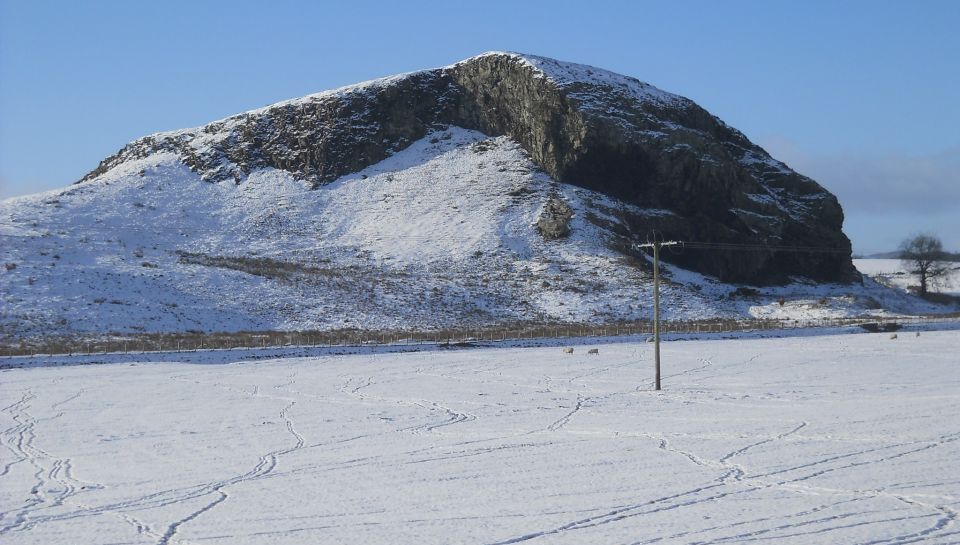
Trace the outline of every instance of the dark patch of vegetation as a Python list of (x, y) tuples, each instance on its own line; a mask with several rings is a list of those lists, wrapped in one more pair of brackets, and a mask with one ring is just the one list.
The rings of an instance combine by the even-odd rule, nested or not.
[(522, 197), (528, 195), (534, 194), (536, 191), (532, 190), (525, 186), (514, 188), (506, 194), (511, 197)]
[(584, 215), (585, 219), (592, 224), (614, 234), (623, 239), (629, 239), (631, 234), (628, 228), (623, 223), (603, 217), (591, 210), (587, 210)]
[(933, 292), (923, 293), (918, 295), (925, 300), (939, 304), (948, 305), (960, 305), (960, 296), (957, 296), (945, 293)]
[[(633, 245), (627, 241), (623, 239), (611, 242), (608, 246), (615, 251), (624, 254), (616, 258), (616, 262), (642, 271), (652, 272), (652, 265), (642, 253), (633, 247)], [(661, 267), (661, 273), (665, 272)]]
[(496, 143), (492, 140), (483, 140), (474, 143), (470, 147), (471, 151), (475, 153), (481, 154), (486, 152), (496, 147)]
[(861, 328), (869, 332), (875, 333), (882, 332), (894, 332), (900, 330), (902, 326), (898, 323), (894, 322), (877, 323), (879, 322), (870, 322), (868, 323), (859, 324)]
[(337, 270), (306, 265), (299, 263), (283, 261), (265, 257), (239, 256), (212, 256), (205, 254), (181, 251), (177, 251), (178, 263), (200, 265), (234, 270), (257, 276), (274, 279), (288, 279), (293, 275), (300, 274), (326, 276), (335, 276), (339, 274)]
[(446, 343), (439, 346), (442, 348), (478, 348), (481, 346), (475, 342), (461, 341), (460, 342)]
[(756, 297), (759, 293), (757, 289), (746, 287), (741, 286), (729, 294), (731, 298), (740, 297)]

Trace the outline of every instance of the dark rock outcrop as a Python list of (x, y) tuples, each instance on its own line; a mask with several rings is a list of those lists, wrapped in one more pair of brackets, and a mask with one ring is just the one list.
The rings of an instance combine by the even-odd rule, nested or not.
[[(153, 135), (134, 141), (82, 179), (89, 180), (125, 161), (160, 151), (176, 152), (188, 166), (210, 182), (242, 181), (249, 172), (266, 166), (286, 170), (319, 186), (378, 162), (442, 125), (458, 125), (494, 136), (507, 135), (521, 144), (535, 163), (558, 181), (596, 190), (642, 208), (662, 209), (658, 214), (621, 213), (624, 229), (640, 238), (653, 229), (670, 238), (732, 245), (723, 250), (690, 248), (664, 257), (680, 265), (733, 282), (782, 283), (793, 275), (828, 281), (850, 281), (859, 278), (850, 260), (850, 242), (842, 232), (843, 212), (835, 197), (811, 179), (790, 170), (744, 136), (686, 98), (667, 93), (634, 79), (589, 67), (518, 54), (490, 53), (444, 68), (403, 75), (293, 100), (218, 121), (200, 128)], [(807, 252), (786, 251), (787, 246), (811, 248)]]
[(546, 239), (550, 240), (562, 238), (568, 236), (571, 230), (570, 226), (570, 222), (574, 215), (571, 207), (556, 195), (551, 195), (545, 204), (536, 224), (537, 231)]

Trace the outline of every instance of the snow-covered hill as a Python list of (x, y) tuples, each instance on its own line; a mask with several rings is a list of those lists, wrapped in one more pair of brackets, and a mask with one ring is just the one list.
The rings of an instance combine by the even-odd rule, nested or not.
[[(598, 193), (551, 181), (509, 137), (489, 138), (477, 132), (453, 127), (432, 133), (389, 159), (316, 190), (284, 171), (267, 168), (252, 173), (244, 183), (205, 184), (172, 153), (160, 153), (121, 165), (92, 181), (62, 190), (0, 202), (4, 270), (0, 275), (4, 311), (2, 325), (7, 336), (113, 332), (264, 329), (403, 328), (537, 321), (599, 322), (650, 317), (650, 267), (643, 259), (631, 260), (610, 248), (625, 241), (617, 233), (621, 211), (654, 216), (670, 212), (629, 206)], [(795, 285), (764, 290), (758, 298), (726, 299), (734, 287), (676, 268), (665, 290), (665, 316), (672, 319), (735, 315), (842, 316), (876, 306), (869, 298), (897, 297), (877, 287)], [(574, 212), (569, 238), (546, 241), (534, 226), (550, 196), (568, 202)], [(783, 308), (775, 301), (782, 295), (789, 300)]]
[[(692, 102), (611, 72), (539, 57), (492, 53), (444, 68), (382, 79), (273, 105), (192, 129), (155, 134), (129, 144), (77, 184), (62, 190), (0, 201), (0, 337), (6, 341), (48, 335), (189, 331), (423, 328), (534, 322), (608, 322), (651, 317), (651, 285), (649, 260), (632, 247), (652, 229), (698, 239), (828, 245), (834, 253), (798, 255), (682, 249), (665, 253), (666, 260), (733, 277), (776, 279), (791, 271), (848, 280), (849, 242), (838, 229), (842, 213), (834, 198), (811, 180), (793, 172)], [(793, 284), (730, 297), (737, 286), (668, 265), (663, 307), (666, 319), (742, 316), (812, 318), (876, 312), (935, 312), (938, 308), (873, 283), (815, 284), (793, 275)], [(658, 204), (643, 195), (673, 194)], [(472, 127), (440, 122), (453, 119)]]
[(636, 233), (660, 232), (671, 238), (730, 244), (813, 246), (829, 251), (803, 255), (750, 251), (702, 251), (694, 248), (670, 258), (678, 265), (730, 281), (776, 284), (798, 275), (823, 281), (858, 281), (858, 276), (850, 261), (850, 244), (842, 229), (843, 212), (836, 198), (813, 180), (789, 169), (743, 135), (690, 100), (660, 90), (639, 80), (592, 67), (516, 53), (491, 52), (445, 67), (384, 78), (287, 101), (225, 118), (196, 128), (154, 134), (132, 141), (82, 179), (89, 182), (124, 164), (157, 154), (173, 153), (204, 181), (244, 183), (252, 173), (268, 168), (281, 170), (318, 188), (378, 163), (442, 127), (455, 126), (512, 139), (526, 152), (530, 160), (554, 180), (609, 195), (635, 205), (671, 210), (671, 216), (624, 215), (625, 224)]

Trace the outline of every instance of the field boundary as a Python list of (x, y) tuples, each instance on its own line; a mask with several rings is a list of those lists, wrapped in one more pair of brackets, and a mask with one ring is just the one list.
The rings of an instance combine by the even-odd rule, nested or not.
[[(496, 326), (416, 330), (256, 331), (209, 333), (198, 332), (130, 335), (104, 335), (96, 338), (64, 337), (26, 340), (14, 345), (0, 346), (0, 358), (145, 353), (243, 349), (276, 349), (296, 347), (350, 347), (402, 345), (444, 344), (594, 337), (611, 337), (652, 335), (652, 323), (647, 321), (597, 325), (585, 324), (517, 324)], [(930, 325), (940, 323), (960, 323), (960, 314), (934, 316), (833, 318), (796, 320), (746, 319), (728, 319), (661, 322), (661, 334), (695, 334), (724, 333), (860, 326), (872, 331), (893, 331), (906, 326)]]

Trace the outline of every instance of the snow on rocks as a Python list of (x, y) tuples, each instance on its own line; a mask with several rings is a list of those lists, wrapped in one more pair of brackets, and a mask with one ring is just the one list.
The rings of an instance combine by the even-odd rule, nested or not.
[(562, 61), (541, 56), (512, 52), (495, 52), (487, 52), (479, 57), (490, 55), (499, 56), (504, 55), (513, 57), (525, 63), (562, 88), (569, 89), (574, 96), (588, 100), (590, 96), (577, 88), (585, 84), (601, 87), (606, 91), (620, 94), (630, 99), (640, 102), (652, 102), (665, 107), (691, 104), (688, 99), (662, 90), (635, 78), (592, 66)]

